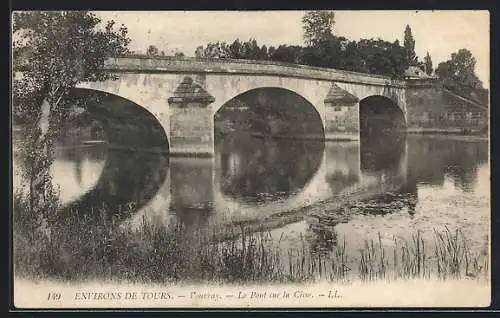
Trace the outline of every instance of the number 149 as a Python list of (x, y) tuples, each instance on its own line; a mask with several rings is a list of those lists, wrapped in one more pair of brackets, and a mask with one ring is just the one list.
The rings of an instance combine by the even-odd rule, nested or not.
[(60, 300), (61, 298), (61, 293), (57, 292), (53, 292), (55, 293), (48, 293), (48, 295), (47, 300), (51, 301), (52, 300)]

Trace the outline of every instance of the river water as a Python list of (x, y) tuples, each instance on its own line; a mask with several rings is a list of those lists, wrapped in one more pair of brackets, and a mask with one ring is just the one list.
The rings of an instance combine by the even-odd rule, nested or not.
[[(63, 202), (83, 209), (104, 204), (118, 211), (124, 205), (136, 211), (121, 221), (138, 224), (146, 217), (158, 223), (180, 222), (190, 229), (202, 229), (244, 221), (264, 225), (281, 240), (292, 244), (305, 234), (315, 249), (327, 249), (341, 238), (353, 249), (361, 248), (366, 240), (381, 235), (382, 242), (390, 242), (395, 235), (402, 235), (417, 230), (430, 233), (437, 227), (461, 228), (476, 251), (488, 245), (489, 225), (489, 183), (488, 146), (487, 141), (466, 141), (443, 137), (408, 136), (398, 142), (326, 142), (260, 139), (246, 135), (233, 135), (217, 141), (215, 158), (178, 158), (165, 155), (114, 150), (105, 144), (89, 145), (78, 143), (58, 148), (55, 164), (52, 168), (55, 183), (60, 186), (60, 197)], [(20, 181), (14, 175), (14, 185)], [(14, 173), (17, 165), (14, 157)], [(341, 208), (347, 204), (349, 209)]]

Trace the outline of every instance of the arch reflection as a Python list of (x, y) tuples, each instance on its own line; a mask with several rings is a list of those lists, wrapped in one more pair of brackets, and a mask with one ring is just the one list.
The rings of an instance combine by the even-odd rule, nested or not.
[[(323, 158), (324, 144), (324, 132), (322, 120), (315, 107), (302, 97), (293, 92), (279, 88), (266, 87), (252, 90), (235, 97), (223, 106), (215, 115), (216, 166), (219, 172), (221, 193), (234, 199), (246, 202), (263, 202), (287, 197), (301, 190), (318, 170)], [(321, 141), (309, 141), (313, 139)]]
[(277, 139), (266, 139), (254, 138), (248, 134), (223, 138), (217, 146), (217, 158), (216, 163), (219, 171), (221, 192), (227, 196), (247, 202), (264, 202), (288, 197), (300, 191), (314, 175), (319, 168), (322, 160), (324, 147), (322, 143), (317, 142)]
[(80, 197), (93, 188), (97, 183), (105, 165), (106, 159), (108, 155), (105, 147), (96, 146), (92, 147), (76, 146), (78, 147), (65, 147), (56, 149), (54, 165), (51, 168), (54, 183), (59, 187), (59, 198), (63, 204), (69, 203)]
[(108, 150), (108, 157), (102, 173), (97, 183), (93, 189), (74, 202), (70, 204), (71, 208), (82, 213), (94, 212), (102, 208), (111, 213), (116, 213), (124, 217), (131, 213), (137, 211), (148, 203), (154, 196), (165, 180), (168, 172), (169, 164), (169, 159), (168, 155), (157, 153), (146, 153), (121, 151), (117, 150)]

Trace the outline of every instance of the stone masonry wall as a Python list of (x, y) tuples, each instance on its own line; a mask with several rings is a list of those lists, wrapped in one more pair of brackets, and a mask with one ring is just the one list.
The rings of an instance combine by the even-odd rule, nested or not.
[(407, 112), (406, 117), (407, 127), (409, 131), (442, 130), (480, 130), (487, 126), (488, 122), (488, 111), (486, 106), (481, 106), (466, 100), (448, 91), (437, 85), (428, 85), (417, 87), (409, 87), (406, 92), (407, 96)]
[(213, 121), (211, 109), (208, 107), (203, 107), (200, 105), (191, 104), (187, 107), (171, 106), (170, 123), (170, 140), (171, 152), (176, 153), (213, 153)]

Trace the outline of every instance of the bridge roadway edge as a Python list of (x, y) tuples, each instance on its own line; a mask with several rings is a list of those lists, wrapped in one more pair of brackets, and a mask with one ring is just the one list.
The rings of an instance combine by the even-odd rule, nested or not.
[(386, 76), (333, 69), (315, 67), (304, 65), (270, 61), (241, 60), (227, 59), (201, 59), (195, 58), (173, 59), (166, 57), (150, 58), (142, 56), (129, 56), (125, 57), (113, 58), (106, 60), (105, 69), (114, 73), (149, 73), (198, 74), (200, 73), (218, 75), (255, 75), (289, 77), (312, 80), (319, 80), (344, 83), (348, 83), (401, 88), (407, 88), (407, 82), (403, 80), (396, 80)]

